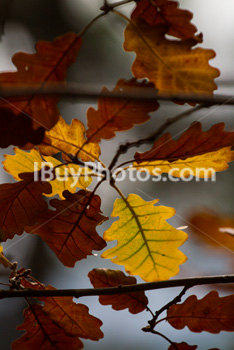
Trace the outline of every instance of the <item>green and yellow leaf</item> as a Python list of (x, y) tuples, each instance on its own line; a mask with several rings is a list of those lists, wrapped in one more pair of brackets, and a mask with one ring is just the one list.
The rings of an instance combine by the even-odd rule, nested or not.
[[(44, 155), (50, 156), (58, 153), (59, 152), (64, 152), (68, 154), (72, 154), (74, 156), (77, 154), (80, 159), (85, 162), (88, 161), (96, 161), (101, 153), (100, 146), (96, 143), (87, 142), (87, 141), (84, 135), (85, 133), (85, 128), (82, 122), (77, 119), (73, 119), (71, 125), (67, 124), (61, 116), (60, 117), (58, 123), (49, 131), (45, 132), (45, 138), (42, 144), (38, 146), (40, 152)], [(69, 161), (70, 159), (67, 155), (63, 153), (63, 158)]]
[(187, 178), (191, 175), (201, 178), (208, 177), (212, 177), (215, 172), (223, 171), (229, 168), (227, 163), (234, 160), (234, 151), (231, 150), (231, 147), (226, 147), (216, 151), (207, 153), (200, 155), (183, 159), (176, 159), (175, 161), (159, 160), (135, 162), (133, 163), (133, 167), (140, 171), (149, 171), (150, 174), (156, 176), (162, 173), (169, 173), (173, 176), (178, 177), (183, 177)]
[(64, 164), (52, 157), (46, 157), (42, 158), (40, 154), (37, 150), (33, 149), (28, 152), (15, 148), (15, 155), (5, 155), (5, 160), (3, 163), (5, 171), (6, 171), (13, 176), (15, 180), (19, 181), (20, 179), (19, 174), (27, 172), (32, 172), (41, 170), (46, 164), (51, 165), (51, 170), (53, 167), (57, 167), (55, 170), (55, 175), (51, 181), (47, 181), (52, 185), (52, 193), (44, 194), (45, 196), (52, 197), (58, 194), (63, 200), (63, 191), (68, 189), (71, 193), (75, 193), (77, 187), (83, 189), (89, 186), (92, 181), (92, 177), (87, 175), (91, 173), (91, 170), (88, 168), (82, 168), (76, 164)]
[(158, 200), (147, 202), (135, 194), (131, 194), (125, 199), (116, 199), (112, 216), (114, 217), (119, 216), (119, 220), (113, 223), (111, 227), (104, 233), (104, 239), (107, 241), (119, 240), (116, 246), (106, 251), (102, 255), (103, 258), (111, 258), (114, 263), (125, 266), (126, 271), (130, 274), (134, 275), (138, 275), (145, 281), (153, 281), (166, 280), (175, 275), (179, 272), (179, 265), (186, 261), (186, 257), (178, 248), (187, 240), (187, 233), (176, 229), (165, 221), (170, 218), (175, 214), (175, 209), (162, 206), (153, 206)]

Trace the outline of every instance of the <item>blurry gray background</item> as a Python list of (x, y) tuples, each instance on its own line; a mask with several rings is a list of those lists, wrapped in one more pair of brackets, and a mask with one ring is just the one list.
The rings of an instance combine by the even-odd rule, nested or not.
[[(69, 31), (79, 32), (99, 11), (102, 1), (94, 0), (15, 0), (13, 1), (1, 1), (0, 12), (3, 16), (7, 4), (12, 4), (9, 8), (5, 30), (0, 46), (0, 71), (7, 71), (15, 69), (11, 61), (12, 56), (16, 51), (33, 52), (36, 40), (52, 40), (57, 36)], [(68, 80), (84, 84), (86, 86), (101, 88), (105, 86), (112, 88), (119, 79), (131, 77), (131, 65), (135, 55), (123, 51), (122, 47), (125, 22), (112, 13), (97, 22), (84, 36), (84, 42), (75, 64), (70, 68)], [(211, 208), (226, 214), (233, 214), (234, 195), (233, 184), (234, 165), (230, 164), (230, 170), (217, 174), (216, 182), (193, 181), (189, 182), (122, 182), (118, 185), (126, 196), (130, 193), (135, 193), (147, 200), (159, 198), (160, 204), (174, 207), (178, 213), (169, 222), (176, 227), (185, 225), (188, 213), (201, 206)], [(90, 270), (96, 267), (106, 267), (125, 270), (122, 267), (100, 258), (100, 253), (76, 264), (74, 269), (65, 268), (41, 240), (36, 236), (24, 235), (3, 244), (7, 256), (26, 268), (32, 268), (33, 275), (45, 284), (51, 284), (57, 288), (82, 288), (91, 287), (87, 275)], [(234, 4), (232, 0), (219, 1), (215, 0), (180, 0), (181, 8), (190, 9), (194, 14), (193, 22), (204, 35), (203, 47), (215, 49), (217, 57), (209, 63), (220, 69), (222, 76), (216, 81), (219, 85), (218, 93), (233, 93), (234, 72), (233, 68), (234, 56), (233, 34), (234, 28)], [(146, 325), (150, 315), (146, 312), (135, 316), (126, 311), (117, 312), (108, 307), (99, 305), (97, 297), (81, 298), (78, 302), (87, 304), (91, 313), (102, 320), (105, 337), (98, 342), (83, 340), (86, 350), (98, 349), (127, 350), (136, 350), (167, 349), (169, 345), (166, 341), (154, 335), (143, 333), (140, 329)], [(178, 277), (223, 273), (227, 273), (227, 263), (232, 259), (225, 250), (223, 255), (211, 252), (190, 237), (181, 249), (188, 257), (188, 262), (182, 266)], [(119, 143), (129, 140), (134, 140), (147, 134), (158, 127), (167, 119), (190, 107), (178, 106), (171, 103), (162, 103), (160, 108), (152, 117), (150, 122), (125, 133), (119, 133), (113, 141), (105, 141), (101, 142), (102, 152), (102, 160), (108, 164), (114, 155)], [(187, 330), (177, 331), (163, 321), (157, 329), (176, 342), (186, 341), (191, 345), (198, 344), (200, 349), (216, 347), (224, 350), (233, 349), (234, 334), (224, 332), (219, 335), (212, 335), (208, 333), (196, 334)], [(0, 303), (0, 349), (10, 349), (10, 342), (22, 334), (14, 329), (23, 322), (22, 311), (26, 306), (24, 300), (5, 300)], [(234, 130), (233, 108), (225, 106), (211, 108), (195, 114), (180, 122), (169, 129), (172, 135), (178, 135), (195, 120), (202, 119), (203, 129), (207, 129), (212, 125), (221, 121), (226, 122), (226, 130)], [(75, 100), (65, 99), (60, 103), (61, 115), (69, 122), (74, 118), (80, 118), (85, 124), (87, 107), (92, 106), (96, 109), (96, 103), (79, 103)], [(152, 310), (156, 310), (172, 299), (182, 289), (178, 289), (147, 292)], [(105, 215), (111, 215), (116, 193), (104, 183), (98, 192), (102, 199), (102, 209)], [(202, 298), (209, 290), (205, 287), (189, 290), (187, 295), (195, 293)], [(13, 182), (12, 178), (2, 170), (0, 174), (0, 182)], [(131, 159), (136, 149), (132, 149), (128, 154), (121, 157), (120, 162)], [(97, 229), (101, 234), (111, 225), (109, 221)], [(127, 15), (132, 6), (128, 5), (120, 9)], [(5, 153), (12, 154), (12, 148), (1, 151), (1, 161)], [(1, 282), (6, 280), (4, 269), (0, 268)], [(146, 150), (147, 146), (140, 149)]]

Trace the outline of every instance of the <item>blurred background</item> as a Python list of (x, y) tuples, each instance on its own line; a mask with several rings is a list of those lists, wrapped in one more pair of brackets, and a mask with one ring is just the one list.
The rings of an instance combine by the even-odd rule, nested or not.
[[(0, 20), (6, 18), (0, 45), (0, 71), (16, 70), (10, 60), (15, 51), (34, 52), (35, 43), (39, 40), (51, 40), (67, 31), (78, 32), (98, 14), (103, 1), (95, 0), (7, 0), (0, 0)], [(85, 35), (83, 44), (76, 63), (69, 69), (68, 81), (80, 83), (87, 87), (100, 89), (104, 86), (112, 89), (120, 78), (131, 79), (131, 65), (136, 55), (122, 51), (123, 33), (126, 24), (124, 20), (111, 13), (95, 23)], [(159, 204), (174, 207), (178, 213), (168, 222), (175, 227), (189, 225), (188, 218), (199, 209), (210, 208), (221, 214), (233, 216), (234, 194), (233, 183), (234, 165), (230, 163), (230, 169), (216, 175), (216, 182), (193, 181), (187, 182), (151, 182), (120, 182), (119, 186), (124, 194), (136, 193), (146, 200), (159, 199)], [(32, 269), (32, 274), (43, 283), (52, 285), (57, 288), (84, 288), (91, 287), (86, 273), (96, 267), (103, 267), (115, 269), (125, 269), (100, 258), (101, 252), (83, 261), (77, 263), (74, 269), (65, 268), (38, 236), (23, 235), (3, 244), (6, 256), (13, 261), (17, 260), (20, 266)], [(233, 36), (234, 26), (234, 4), (232, 0), (221, 2), (217, 0), (185, 0), (179, 2), (181, 8), (188, 9), (194, 14), (193, 23), (204, 36), (202, 47), (215, 49), (217, 56), (209, 63), (220, 69), (221, 75), (217, 82), (219, 94), (234, 94), (234, 72), (233, 68), (234, 54)], [(83, 341), (85, 350), (100, 349), (125, 350), (152, 349), (163, 350), (168, 348), (166, 341), (155, 335), (143, 333), (140, 328), (145, 327), (150, 316), (147, 312), (135, 316), (126, 311), (117, 312), (108, 307), (99, 305), (97, 296), (78, 300), (90, 307), (90, 313), (103, 321), (104, 338), (98, 342)], [(190, 228), (185, 231), (189, 233), (188, 241), (180, 248), (188, 257), (188, 261), (181, 268), (178, 278), (212, 274), (224, 274), (232, 272), (233, 253), (224, 248), (220, 250), (213, 250), (196, 238)], [(112, 141), (105, 141), (101, 143), (103, 162), (109, 164), (120, 143), (137, 139), (147, 135), (168, 119), (189, 108), (188, 106), (180, 106), (170, 103), (161, 103), (160, 109), (154, 114), (149, 122), (141, 126), (137, 126), (128, 132), (119, 133)], [(175, 342), (185, 341), (191, 345), (199, 345), (199, 349), (218, 348), (225, 350), (233, 349), (234, 334), (225, 332), (218, 335), (212, 335), (208, 333), (196, 334), (187, 330), (177, 331), (163, 321), (157, 329)], [(1, 348), (8, 350), (11, 342), (22, 334), (15, 327), (23, 322), (22, 311), (26, 306), (24, 301), (11, 299), (0, 302), (0, 330)], [(223, 121), (226, 125), (226, 130), (234, 130), (233, 107), (220, 106), (203, 110), (179, 122), (167, 130), (174, 136), (179, 136), (194, 120), (201, 120), (204, 131), (216, 123)], [(96, 108), (96, 101), (91, 102), (79, 101), (75, 99), (63, 99), (59, 105), (62, 117), (68, 122), (77, 117), (86, 124), (86, 112), (89, 106)], [(181, 288), (170, 290), (147, 292), (151, 310), (157, 310), (179, 293)], [(104, 183), (98, 192), (102, 199), (102, 210), (107, 217), (111, 214), (116, 193)], [(211, 288), (206, 287), (197, 287), (187, 292), (187, 296), (194, 293), (201, 299)], [(133, 149), (121, 157), (120, 162), (131, 159), (137, 149)], [(14, 181), (2, 170), (0, 174), (1, 183)], [(110, 225), (111, 220), (97, 228), (101, 235)], [(127, 5), (118, 9), (128, 15), (133, 6)], [(0, 281), (6, 281), (6, 271), (0, 266)], [(1, 149), (1, 161), (4, 154), (13, 154), (13, 149)], [(220, 295), (228, 295), (227, 291), (220, 288)], [(140, 147), (141, 152), (150, 147)]]

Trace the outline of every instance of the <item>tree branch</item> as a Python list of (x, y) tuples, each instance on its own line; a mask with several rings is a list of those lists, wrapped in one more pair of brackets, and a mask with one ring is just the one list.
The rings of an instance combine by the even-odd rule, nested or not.
[(209, 96), (202, 94), (157, 94), (157, 90), (154, 88), (146, 88), (148, 89), (134, 87), (130, 88), (126, 92), (118, 91), (104, 91), (100, 93), (101, 87), (97, 85), (95, 88), (88, 86), (84, 88), (84, 84), (70, 83), (58, 83), (54, 84), (48, 83), (42, 87), (37, 84), (28, 86), (24, 84), (13, 87), (14, 88), (1, 86), (0, 89), (0, 96), (5, 98), (12, 97), (36, 95), (60, 95), (65, 97), (76, 98), (83, 100), (95, 100), (100, 97), (122, 99), (133, 99), (149, 101), (156, 99), (160, 101), (170, 101), (181, 103), (193, 103), (205, 104), (206, 106), (221, 105), (234, 105), (234, 96), (228, 95), (221, 95)]
[(234, 273), (229, 275), (223, 275), (207, 276), (178, 279), (156, 282), (144, 283), (133, 285), (122, 285), (115, 287), (104, 288), (100, 288), (92, 289), (94, 288), (82, 289), (71, 289), (49, 290), (37, 290), (33, 289), (17, 290), (0, 290), (0, 299), (8, 298), (31, 297), (57, 297), (72, 296), (76, 298), (87, 296), (113, 295), (120, 294), (161, 289), (168, 288), (184, 286), (185, 287), (190, 288), (194, 286), (200, 285), (221, 284), (234, 283)]

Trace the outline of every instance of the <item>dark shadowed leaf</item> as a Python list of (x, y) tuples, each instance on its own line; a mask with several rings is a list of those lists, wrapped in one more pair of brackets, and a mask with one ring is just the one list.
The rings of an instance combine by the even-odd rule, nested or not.
[(49, 204), (57, 210), (51, 210), (49, 209), (38, 218), (38, 224), (34, 226), (25, 228), (27, 232), (37, 234), (46, 242), (65, 266), (73, 267), (76, 261), (86, 258), (88, 254), (91, 255), (93, 250), (102, 250), (106, 245), (105, 241), (96, 233), (96, 226), (101, 224), (108, 218), (101, 214), (100, 208), (101, 200), (99, 196), (95, 195), (88, 191), (82, 190), (74, 194), (72, 194), (67, 190), (63, 192), (64, 200), (52, 199)]
[[(99, 302), (103, 305), (112, 305), (113, 310), (122, 310), (128, 308), (130, 313), (135, 314), (139, 313), (146, 309), (148, 302), (148, 300), (143, 291), (141, 292), (136, 292), (124, 294), (99, 296)], [(102, 269), (94, 269), (89, 272), (88, 276), (94, 288), (100, 288), (115, 287), (121, 285), (127, 285), (136, 284), (136, 279), (130, 276), (126, 276), (123, 272), (118, 270)]]

